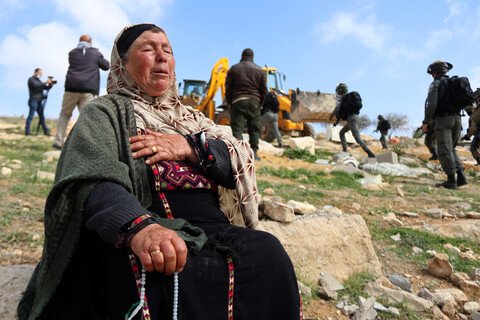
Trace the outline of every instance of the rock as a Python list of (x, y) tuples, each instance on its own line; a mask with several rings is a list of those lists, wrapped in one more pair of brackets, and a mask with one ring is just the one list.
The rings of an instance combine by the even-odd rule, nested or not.
[(265, 209), (264, 210), (264, 214), (274, 221), (277, 221), (287, 223), (293, 222), (295, 219), (294, 209), (291, 207), (281, 203), (273, 201), (264, 200)]
[(324, 273), (322, 272), (318, 281), (319, 285), (320, 285), (324, 288), (328, 288), (330, 290), (335, 291), (339, 291), (344, 289), (344, 286), (337, 280), (329, 274), (328, 273)]
[(429, 273), (435, 276), (442, 278), (448, 278), (453, 271), (453, 267), (451, 265), (447, 260), (440, 258), (436, 256), (427, 262), (427, 269)]
[(370, 175), (368, 176), (357, 180), (362, 186), (367, 185), (378, 185), (382, 183), (382, 176), (380, 175), (372, 176), (374, 175)]
[(375, 302), (374, 305), (374, 309), (379, 311), (386, 312), (389, 310), (384, 306), (381, 304), (377, 302)]
[(352, 210), (357, 211), (361, 209), (362, 208), (360, 204), (356, 203), (352, 203)]
[(410, 281), (406, 278), (400, 275), (396, 274), (392, 274), (389, 278), (390, 282), (394, 285), (395, 285), (401, 288), (403, 290), (412, 293), (412, 289)]
[(401, 227), (403, 226), (403, 222), (398, 219), (394, 218), (389, 218), (391, 219), (386, 219), (388, 223), (392, 226), (397, 227)]
[(349, 174), (354, 174), (358, 173), (364, 175), (362, 176), (367, 176), (368, 174), (364, 171), (352, 165), (348, 164), (341, 164), (335, 166), (332, 171), (338, 171), (345, 172)]
[(377, 313), (374, 308), (375, 299), (374, 297), (370, 297), (366, 299), (360, 296), (359, 299), (359, 308), (351, 319), (354, 320), (373, 320), (377, 317)]
[(325, 288), (319, 285), (317, 287), (316, 285), (315, 291), (316, 291), (318, 295), (329, 300), (337, 300), (338, 294), (337, 292), (333, 291), (328, 288)]
[(472, 301), (468, 301), (470, 302), (466, 302), (463, 306), (463, 310), (469, 315), (480, 310), (480, 306), (478, 302)]
[(388, 309), (388, 312), (396, 316), (397, 317), (401, 316), (400, 315), (400, 313), (398, 309), (394, 307), (390, 306)]
[(289, 139), (288, 139), (287, 143), (291, 148), (302, 149), (307, 149), (313, 156), (315, 153), (315, 140), (311, 137), (297, 137)]
[(263, 190), (263, 194), (268, 195), (273, 195), (275, 194), (275, 190), (271, 188), (267, 188)]
[(0, 319), (18, 319), (16, 308), (23, 294), (32, 273), (36, 265), (24, 265), (0, 266)]
[(401, 213), (405, 216), (413, 218), (416, 218), (420, 216), (416, 213), (408, 212), (405, 212)]
[(460, 252), (459, 257), (460, 259), (465, 260), (476, 261), (477, 259), (474, 255), (468, 252)]
[(336, 215), (342, 215), (343, 213), (341, 209), (331, 206), (324, 206), (322, 210), (327, 214)]
[(402, 189), (399, 187), (397, 187), (396, 190), (397, 195), (398, 195), (403, 198), (404, 197), (404, 193)]
[(469, 280), (469, 276), (465, 273), (452, 273), (449, 278), (449, 281), (453, 283), (455, 286), (460, 287), (461, 282), (465, 280)]
[(391, 151), (388, 151), (388, 152), (377, 154), (376, 157), (378, 163), (384, 163), (382, 162), (393, 164), (398, 164), (398, 156), (395, 152)]
[(480, 214), (479, 212), (475, 212), (471, 211), (466, 213), (466, 218), (471, 219), (480, 219)]
[(468, 301), (468, 299), (464, 292), (459, 289), (453, 288), (449, 288), (445, 289), (436, 289), (434, 293), (433, 294), (434, 302), (442, 307), (446, 300), (450, 300), (454, 301), (459, 304), (463, 304), (464, 302)]
[(443, 224), (439, 224), (433, 227), (426, 224), (419, 226), (413, 226), (412, 229), (418, 229), (438, 235), (445, 237), (466, 239), (470, 240), (474, 242), (480, 242), (480, 220), (459, 220), (457, 221), (449, 221), (449, 223)]
[(358, 306), (353, 304), (354, 305), (347, 305), (343, 308), (342, 313), (347, 316), (352, 316), (359, 308)]
[(434, 302), (434, 297), (432, 293), (426, 288), (421, 288), (417, 294), (420, 297), (427, 300)]
[(292, 200), (288, 200), (287, 205), (293, 208), (295, 213), (298, 214), (313, 214), (317, 211), (316, 207), (306, 202), (300, 202)]
[(298, 219), (287, 225), (272, 221), (260, 221), (258, 229), (271, 233), (277, 237), (284, 247), (296, 268), (297, 276), (304, 281), (315, 283), (318, 279), (318, 275), (322, 272), (330, 274), (336, 279), (343, 281), (356, 271), (366, 271), (377, 275), (381, 274), (381, 265), (374, 251), (367, 225), (361, 216), (356, 214), (336, 215), (319, 214), (303, 219)]
[(460, 249), (456, 247), (449, 243), (448, 243), (444, 245), (443, 244), (443, 248), (444, 248), (455, 253), (459, 254), (461, 251)]
[(432, 209), (427, 209), (425, 212), (426, 215), (433, 218), (438, 219), (442, 219), (443, 215), (442, 216), (443, 210), (440, 208), (430, 208)]
[(465, 293), (472, 296), (478, 296), (480, 293), (480, 288), (475, 281), (468, 280), (464, 280), (460, 282), (460, 289)]
[(471, 314), (471, 320), (480, 320), (480, 312), (475, 312)]
[(312, 297), (312, 295), (311, 288), (303, 284), (302, 282), (298, 281), (297, 282), (300, 294), (307, 297)]
[(391, 289), (383, 286), (376, 283), (368, 283), (365, 288), (365, 290), (370, 296), (382, 299), (386, 299), (390, 303), (395, 305), (400, 303), (405, 302), (406, 306), (413, 310), (422, 312), (430, 309), (434, 305), (431, 301), (424, 299), (413, 294), (402, 290)]
[(416, 246), (412, 247), (412, 250), (413, 254), (419, 254), (423, 253), (424, 250), (418, 247), (414, 247)]
[(452, 208), (455, 208), (466, 211), (471, 209), (471, 204), (466, 202), (457, 202), (459, 203), (450, 204), (451, 209)]
[(43, 158), (47, 158), (53, 159), (50, 161), (57, 160), (58, 160), (60, 156), (61, 152), (60, 150), (51, 150), (53, 151), (48, 151), (43, 154)]
[(326, 159), (317, 159), (314, 163), (319, 165), (326, 166), (330, 165), (330, 160)]
[(441, 320), (451, 320), (436, 306), (434, 306), (433, 311), (434, 319)]
[(471, 280), (478, 281), (480, 281), (480, 270), (479, 268), (475, 268), (472, 272), (470, 276)]
[(7, 167), (2, 167), (1, 170), (1, 175), (4, 177), (9, 178), (11, 175), (12, 171), (13, 170)]
[(453, 318), (456, 312), (455, 307), (456, 306), (454, 302), (451, 300), (446, 300), (443, 306), (442, 307), (442, 312), (446, 315), (451, 318)]
[(400, 233), (395, 234), (397, 235), (393, 235), (389, 237), (394, 241), (398, 242), (401, 241), (401, 237)]
[(54, 181), (55, 177), (55, 174), (53, 173), (43, 171), (39, 170), (38, 170), (36, 174), (37, 179), (42, 180)]

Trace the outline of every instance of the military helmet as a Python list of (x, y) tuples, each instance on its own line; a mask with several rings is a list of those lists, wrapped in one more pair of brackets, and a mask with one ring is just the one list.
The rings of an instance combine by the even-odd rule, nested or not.
[(335, 91), (336, 91), (337, 94), (342, 95), (348, 92), (348, 88), (346, 84), (342, 83), (339, 83), (336, 87)]
[(441, 61), (436, 61), (434, 62), (428, 66), (427, 73), (431, 74), (438, 73), (445, 73), (449, 71), (453, 66), (452, 64), (447, 62)]
[(379, 120), (383, 120), (384, 119), (383, 115), (378, 115), (377, 119)]

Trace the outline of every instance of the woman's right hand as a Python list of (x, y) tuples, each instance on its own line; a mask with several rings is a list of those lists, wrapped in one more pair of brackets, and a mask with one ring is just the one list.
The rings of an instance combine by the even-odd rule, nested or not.
[(139, 257), (146, 271), (152, 272), (155, 271), (169, 275), (176, 271), (181, 273), (186, 263), (188, 250), (184, 240), (174, 231), (163, 227), (157, 224), (150, 224), (141, 230), (134, 236), (130, 242), (130, 247), (135, 254)]

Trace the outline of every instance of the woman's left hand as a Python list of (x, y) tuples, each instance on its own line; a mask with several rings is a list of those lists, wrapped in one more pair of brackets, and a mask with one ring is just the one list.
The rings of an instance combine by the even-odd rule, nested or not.
[(198, 159), (193, 149), (188, 142), (186, 138), (179, 134), (164, 134), (152, 131), (147, 129), (145, 135), (138, 135), (130, 137), (130, 142), (133, 158), (136, 159), (142, 157), (151, 156), (146, 161), (147, 164), (152, 164), (163, 160), (182, 161), (187, 160), (195, 164), (198, 164)]

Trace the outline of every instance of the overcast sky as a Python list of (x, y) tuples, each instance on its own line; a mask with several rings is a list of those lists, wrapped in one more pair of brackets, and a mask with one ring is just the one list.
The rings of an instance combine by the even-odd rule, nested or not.
[[(412, 128), (421, 124), (428, 87), (432, 79), (426, 72), (428, 65), (437, 60), (446, 60), (454, 65), (449, 75), (469, 76), (473, 89), (480, 86), (480, 2), (455, 0), (393, 1), (386, 0), (308, 1), (238, 1), (122, 0), (84, 0), (80, 1), (60, 0), (0, 0), (0, 116), (26, 116), (28, 112), (28, 97), (27, 80), (37, 66), (44, 70), (44, 81), (49, 74), (58, 80), (58, 84), (50, 92), (46, 108), (47, 118), (58, 118), (64, 89), (64, 82), (68, 64), (68, 52), (77, 45), (80, 34), (90, 34), (94, 44), (109, 61), (114, 38), (123, 27), (131, 23), (150, 22), (157, 24), (166, 30), (172, 45), (176, 59), (177, 79), (202, 79), (208, 81), (213, 66), (220, 57), (227, 57), (231, 65), (238, 62), (243, 49), (249, 47), (254, 50), (256, 64), (274, 67), (287, 76), (285, 89), (289, 88), (333, 93), (337, 83), (342, 82), (361, 94), (364, 106), (361, 112), (374, 119), (380, 114), (392, 112), (407, 114)], [(106, 72), (101, 72), (101, 92), (105, 94)]]

